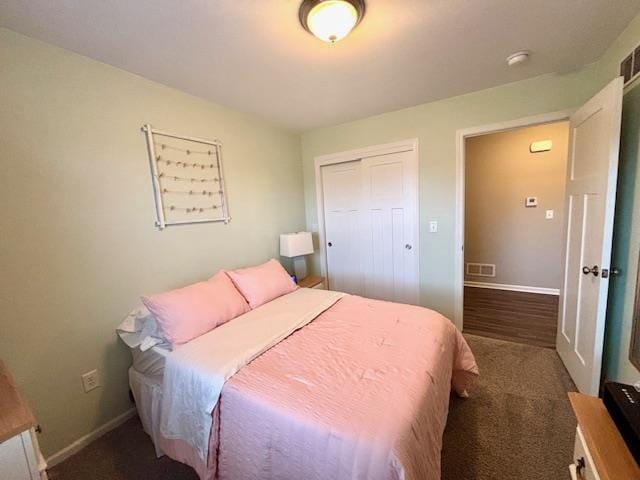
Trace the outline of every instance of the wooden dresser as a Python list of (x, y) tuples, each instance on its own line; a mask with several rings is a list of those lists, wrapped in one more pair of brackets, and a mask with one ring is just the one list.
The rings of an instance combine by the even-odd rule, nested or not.
[(45, 470), (46, 466), (39, 451), (38, 445), (34, 430), (36, 423), (34, 416), (17, 389), (13, 379), (2, 361), (0, 361), (0, 480), (43, 480), (47, 479)]
[(640, 469), (631, 454), (601, 399), (578, 393), (570, 392), (569, 398), (578, 422), (576, 433), (574, 455), (574, 463), (570, 465), (571, 479), (576, 480), (640, 480)]

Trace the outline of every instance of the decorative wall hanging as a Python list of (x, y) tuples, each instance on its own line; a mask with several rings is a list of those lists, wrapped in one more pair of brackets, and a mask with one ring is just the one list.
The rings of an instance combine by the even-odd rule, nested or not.
[(157, 217), (156, 226), (161, 230), (167, 226), (213, 222), (223, 222), (227, 224), (230, 220), (224, 180), (222, 160), (222, 144), (219, 140), (209, 141), (183, 136), (157, 130), (147, 124), (142, 127), (147, 143)]

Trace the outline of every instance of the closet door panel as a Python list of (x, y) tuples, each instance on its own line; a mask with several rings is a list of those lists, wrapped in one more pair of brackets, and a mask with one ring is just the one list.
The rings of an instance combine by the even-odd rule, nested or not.
[(364, 293), (363, 283), (364, 277), (362, 266), (362, 238), (363, 234), (362, 221), (362, 183), (361, 162), (357, 161), (322, 167), (327, 261), (328, 267), (328, 283), (331, 290), (341, 291), (360, 295)]
[(417, 269), (415, 265), (415, 251), (413, 247), (417, 240), (414, 232), (417, 220), (417, 178), (411, 164), (413, 152), (402, 152), (365, 158), (362, 162), (363, 192), (363, 211), (365, 231), (370, 234), (364, 249), (365, 255), (366, 287), (365, 296), (404, 303), (417, 303)]

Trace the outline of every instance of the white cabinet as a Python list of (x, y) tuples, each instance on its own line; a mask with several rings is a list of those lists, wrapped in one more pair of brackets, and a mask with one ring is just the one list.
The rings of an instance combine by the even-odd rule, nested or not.
[(46, 464), (40, 452), (37, 439), (33, 428), (36, 424), (36, 420), (28, 406), (20, 394), (12, 377), (2, 361), (0, 361), (0, 480), (47, 480)]
[(573, 463), (568, 467), (572, 480), (640, 480), (640, 468), (633, 457), (601, 399), (570, 391), (569, 398), (578, 423), (575, 440)]
[(27, 430), (12, 437), (0, 444), (0, 479), (5, 480), (39, 480), (41, 479), (36, 458), (36, 451), (32, 439), (32, 431)]
[(569, 466), (572, 480), (601, 480), (596, 469), (594, 462), (579, 425), (576, 432), (574, 451), (574, 463)]

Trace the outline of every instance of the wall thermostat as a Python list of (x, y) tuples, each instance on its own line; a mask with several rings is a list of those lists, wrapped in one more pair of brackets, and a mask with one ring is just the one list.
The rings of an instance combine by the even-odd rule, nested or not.
[(538, 201), (537, 197), (526, 197), (525, 202), (525, 207), (529, 208), (538, 206)]

